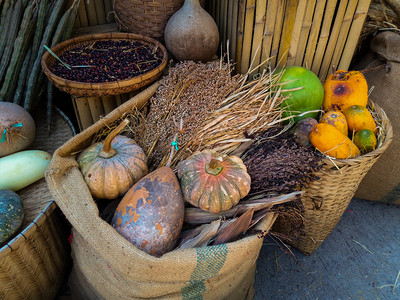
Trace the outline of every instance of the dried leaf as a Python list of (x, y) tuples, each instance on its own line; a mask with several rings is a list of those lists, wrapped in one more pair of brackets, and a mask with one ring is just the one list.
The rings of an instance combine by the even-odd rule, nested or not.
[(253, 209), (256, 211), (267, 208), (270, 208), (275, 205), (284, 203), (300, 199), (301, 195), (305, 192), (301, 191), (297, 191), (286, 195), (280, 195), (275, 197), (263, 198), (254, 200), (250, 200), (240, 201), (237, 205), (230, 209), (226, 211), (216, 214), (205, 211), (199, 208), (189, 207), (185, 209), (185, 222), (192, 225), (209, 223), (220, 218), (225, 219), (231, 218), (236, 215), (240, 215), (249, 210), (249, 209)]
[(243, 214), (239, 217), (233, 222), (226, 227), (220, 232), (213, 243), (213, 245), (217, 245), (235, 241), (236, 240), (249, 228), (254, 213), (254, 209), (250, 209)]
[[(210, 240), (214, 238), (218, 232), (218, 228), (219, 229), (221, 224), (221, 220), (216, 220), (209, 224), (205, 224), (202, 226), (198, 226), (202, 228), (201, 229), (199, 233), (195, 236), (184, 240), (177, 248), (178, 249), (183, 249), (199, 247), (207, 246)], [(193, 230), (198, 231), (196, 228)]]

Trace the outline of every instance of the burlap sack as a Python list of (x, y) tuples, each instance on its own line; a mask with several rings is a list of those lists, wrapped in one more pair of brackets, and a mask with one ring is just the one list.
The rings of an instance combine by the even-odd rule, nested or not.
[[(156, 83), (117, 108), (104, 118), (67, 142), (55, 152), (46, 176), (49, 188), (57, 204), (73, 226), (72, 253), (74, 267), (71, 277), (71, 285), (77, 298), (90, 299), (174, 299), (251, 299), (255, 267), (263, 239), (256, 235), (249, 236), (235, 242), (214, 246), (193, 249), (175, 250), (157, 258), (142, 252), (115, 231), (109, 224), (99, 217), (99, 211), (79, 170), (74, 153), (88, 146), (96, 132), (120, 117), (134, 106), (141, 106), (156, 90), (159, 84)], [(258, 230), (268, 231), (276, 218), (271, 212), (258, 226)]]
[(391, 65), (391, 69), (388, 73), (384, 68), (377, 71), (366, 72), (365, 74), (369, 88), (374, 87), (370, 96), (387, 114), (392, 124), (394, 137), (392, 143), (375, 164), (361, 182), (355, 196), (357, 198), (394, 204), (400, 204), (400, 140), (398, 136), (400, 132), (400, 95), (399, 91), (400, 75), (400, 35), (394, 32), (385, 31), (378, 34), (372, 39), (370, 48), (375, 55), (375, 59), (367, 65), (367, 69), (373, 67), (387, 63)]

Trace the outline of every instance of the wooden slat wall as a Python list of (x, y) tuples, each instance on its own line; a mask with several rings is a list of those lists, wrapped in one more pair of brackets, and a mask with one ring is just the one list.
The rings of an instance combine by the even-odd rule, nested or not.
[(221, 50), (229, 52), (230, 57), (236, 64), (236, 71), (240, 73), (246, 73), (251, 65), (259, 66), (262, 62), (268, 62), (251, 72), (253, 76), (269, 65), (272, 68), (294, 65), (300, 65), (312, 70), (321, 80), (325, 80), (331, 71), (333, 64), (341, 69), (347, 69), (350, 65), (368, 10), (371, 0), (233, 0), (223, 1), (211, 0), (209, 7), (210, 13), (216, 21), (220, 31), (221, 45), (227, 45), (227, 39), (231, 48)]

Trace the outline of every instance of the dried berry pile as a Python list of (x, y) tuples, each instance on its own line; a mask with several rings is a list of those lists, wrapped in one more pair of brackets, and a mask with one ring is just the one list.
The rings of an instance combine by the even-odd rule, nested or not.
[[(59, 56), (62, 61), (73, 67), (69, 69), (56, 60), (55, 64), (50, 69), (55, 75), (69, 80), (88, 83), (99, 83), (110, 82), (132, 78), (148, 72), (154, 69), (162, 63), (162, 57), (158, 55), (155, 46), (143, 43), (139, 41), (119, 40), (105, 40), (103, 41), (96, 41), (90, 44), (80, 45), (74, 48), (68, 50)], [(88, 67), (76, 67), (78, 66), (90, 66)]]
[(259, 142), (253, 144), (244, 155), (243, 160), (252, 179), (251, 189), (251, 193), (272, 192), (283, 194), (306, 188), (310, 181), (316, 179), (312, 173), (320, 167), (319, 161), (323, 158), (320, 154), (310, 147), (301, 146), (295, 141), (293, 133), (290, 131), (279, 132), (283, 129), (279, 127), (273, 127), (258, 138)]

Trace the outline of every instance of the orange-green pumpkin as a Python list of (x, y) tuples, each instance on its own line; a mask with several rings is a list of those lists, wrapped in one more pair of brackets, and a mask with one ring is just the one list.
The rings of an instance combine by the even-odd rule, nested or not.
[(251, 179), (243, 162), (239, 157), (233, 155), (229, 156), (210, 150), (204, 150), (204, 151), (196, 153), (191, 156), (177, 165), (178, 175), (185, 200), (191, 204), (204, 210), (212, 213), (216, 213), (227, 210), (238, 203), (240, 199), (246, 196), (250, 192)]
[(118, 134), (130, 121), (125, 120), (108, 135), (104, 142), (95, 143), (81, 153), (77, 159), (80, 169), (92, 195), (97, 198), (114, 199), (125, 194), (131, 186), (148, 173), (147, 162), (147, 158), (142, 148), (137, 145), (134, 140)]

